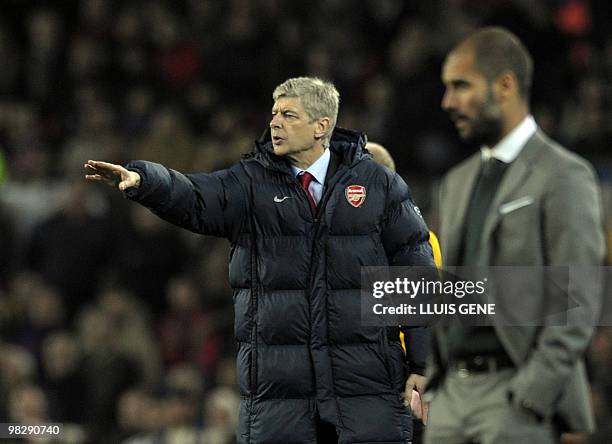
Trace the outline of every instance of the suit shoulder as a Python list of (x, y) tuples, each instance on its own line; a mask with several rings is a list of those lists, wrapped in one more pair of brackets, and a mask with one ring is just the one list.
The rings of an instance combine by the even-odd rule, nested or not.
[(445, 183), (449, 181), (460, 180), (464, 179), (468, 173), (474, 169), (474, 165), (479, 161), (480, 157), (480, 152), (478, 151), (451, 168), (447, 171), (441, 179), (442, 183)]
[(538, 136), (543, 143), (546, 154), (546, 162), (554, 166), (555, 173), (559, 173), (560, 171), (585, 170), (594, 175), (595, 175), (595, 171), (593, 165), (585, 158), (563, 146), (540, 131), (538, 132)]

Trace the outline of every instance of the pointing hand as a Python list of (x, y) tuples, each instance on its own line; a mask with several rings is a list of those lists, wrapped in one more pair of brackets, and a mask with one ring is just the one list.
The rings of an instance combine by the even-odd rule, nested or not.
[(102, 182), (111, 187), (116, 187), (122, 191), (132, 187), (138, 188), (140, 186), (141, 178), (138, 173), (128, 170), (122, 166), (110, 163), (99, 161), (87, 160), (89, 161), (83, 165), (89, 174), (84, 175), (86, 180), (94, 182)]

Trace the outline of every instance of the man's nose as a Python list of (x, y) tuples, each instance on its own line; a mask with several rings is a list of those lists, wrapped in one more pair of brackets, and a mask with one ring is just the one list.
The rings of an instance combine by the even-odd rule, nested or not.
[(272, 117), (272, 118), (269, 125), (271, 129), (272, 128), (277, 129), (281, 127), (280, 120), (278, 116), (279, 115), (276, 115)]
[(441, 108), (446, 111), (457, 108), (456, 107), (456, 102), (454, 94), (448, 91), (446, 91), (443, 96), (442, 99), (441, 104)]

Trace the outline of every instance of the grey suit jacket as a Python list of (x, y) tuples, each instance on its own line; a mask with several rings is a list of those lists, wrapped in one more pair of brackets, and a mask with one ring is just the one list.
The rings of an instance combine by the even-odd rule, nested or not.
[[(606, 251), (602, 227), (600, 195), (595, 174), (588, 162), (560, 146), (538, 130), (527, 143), (515, 161), (508, 167), (486, 218), (480, 241), (480, 253), (477, 262), (482, 265), (512, 266), (601, 265)], [(589, 401), (588, 387), (582, 357), (593, 332), (592, 325), (547, 327), (495, 327), (498, 337), (516, 366), (517, 371), (511, 383), (513, 403), (530, 408), (544, 417), (560, 419), (567, 430), (588, 431), (593, 429), (594, 423)], [(480, 153), (476, 153), (450, 171), (442, 180), (440, 192), (440, 242), (445, 266), (457, 265), (467, 207), (480, 167)], [(446, 338), (443, 330), (438, 328), (428, 374), (432, 393), (443, 378), (446, 361)]]

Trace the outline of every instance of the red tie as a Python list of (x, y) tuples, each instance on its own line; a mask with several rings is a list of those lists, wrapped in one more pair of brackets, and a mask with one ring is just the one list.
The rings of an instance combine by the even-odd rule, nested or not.
[(306, 192), (308, 199), (312, 209), (315, 210), (316, 208), (316, 203), (312, 195), (309, 190), (309, 186), (314, 177), (311, 173), (307, 172), (303, 172), (298, 175), (298, 177), (303, 188)]

